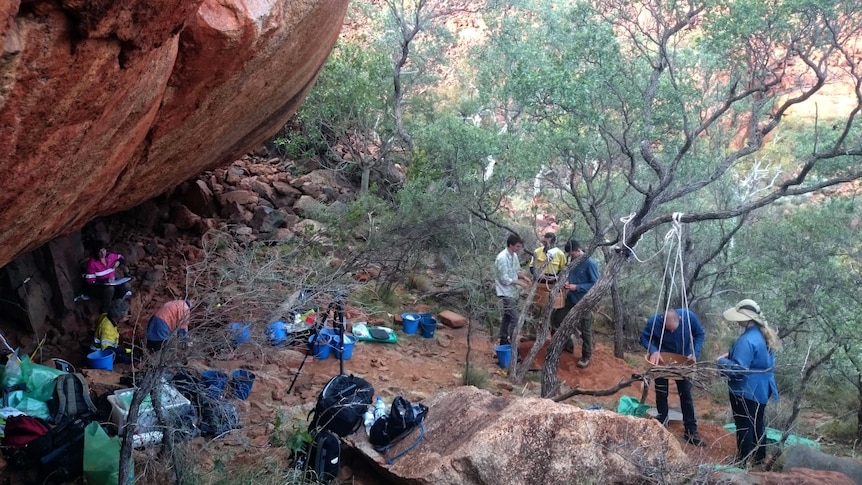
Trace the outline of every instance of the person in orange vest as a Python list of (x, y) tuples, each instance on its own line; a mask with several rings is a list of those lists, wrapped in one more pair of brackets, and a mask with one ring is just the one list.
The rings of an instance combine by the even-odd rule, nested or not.
[(192, 303), (188, 300), (174, 300), (165, 303), (157, 310), (148, 322), (146, 337), (147, 341), (146, 345), (149, 350), (154, 351), (161, 350), (165, 342), (172, 337), (174, 333), (188, 344), (187, 336), (191, 313)]

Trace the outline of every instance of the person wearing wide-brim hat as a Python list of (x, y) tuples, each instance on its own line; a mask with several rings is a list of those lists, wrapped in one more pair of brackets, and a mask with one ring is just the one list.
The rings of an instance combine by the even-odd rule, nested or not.
[(778, 400), (778, 391), (774, 376), (775, 351), (779, 344), (777, 334), (770, 328), (757, 303), (749, 299), (744, 299), (722, 313), (725, 320), (738, 323), (744, 330), (734, 343), (728, 353), (718, 357), (717, 362), (722, 374), (728, 378), (729, 396), (736, 426), (737, 462), (743, 465), (753, 456), (754, 464), (761, 464), (766, 457), (765, 440), (765, 410), (769, 399)]

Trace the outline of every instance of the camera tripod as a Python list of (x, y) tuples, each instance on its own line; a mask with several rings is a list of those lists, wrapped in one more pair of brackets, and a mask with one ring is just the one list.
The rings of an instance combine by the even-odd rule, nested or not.
[[(346, 326), (346, 319), (344, 309), (345, 294), (338, 292), (328, 306), (321, 320), (314, 324), (311, 342), (317, 341), (321, 330), (326, 327), (327, 321), (332, 317), (333, 327), (336, 329), (338, 338), (339, 370), (340, 375), (344, 375), (344, 337)], [(311, 352), (309, 351), (304, 356), (295, 374), (287, 391), (290, 394), (301, 372), (308, 357)]]

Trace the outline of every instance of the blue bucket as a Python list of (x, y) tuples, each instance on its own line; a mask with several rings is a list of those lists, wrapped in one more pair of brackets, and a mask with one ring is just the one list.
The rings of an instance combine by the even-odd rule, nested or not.
[(245, 343), (250, 341), (251, 335), (250, 323), (230, 323), (227, 327), (229, 331), (232, 338), (232, 342), (235, 344)]
[(419, 330), (422, 337), (427, 338), (433, 338), (436, 328), (437, 322), (431, 314), (421, 314), (419, 325)]
[(402, 313), (403, 330), (405, 334), (416, 334), (418, 330), (419, 324), (421, 317), (419, 314), (411, 313)]
[(330, 346), (332, 335), (321, 333), (316, 336), (311, 334), (308, 339), (310, 350), (314, 358), (322, 360), (328, 358), (330, 353)]
[[(352, 356), (354, 346), (357, 340), (354, 336), (345, 333), (344, 338), (344, 343), (343, 360), (349, 360)], [(342, 358), (340, 346), (340, 336), (335, 335), (330, 342), (330, 345), (334, 352), (335, 358)]]
[(229, 379), (229, 376), (223, 372), (214, 370), (212, 371), (205, 371), (201, 373), (201, 377), (208, 394), (212, 397), (217, 399), (220, 398)]
[(112, 351), (104, 350), (100, 350), (89, 353), (87, 356), (89, 366), (93, 369), (113, 370), (114, 354)]
[(510, 343), (505, 345), (498, 345), (495, 349), (500, 367), (507, 368), (511, 365), (512, 349)]
[(274, 346), (282, 347), (288, 342), (285, 326), (285, 322), (281, 321), (277, 321), (268, 325), (267, 330), (267, 336), (270, 343)]
[(237, 369), (232, 372), (231, 388), (233, 394), (237, 399), (244, 400), (248, 399), (256, 377), (253, 372), (243, 369)]

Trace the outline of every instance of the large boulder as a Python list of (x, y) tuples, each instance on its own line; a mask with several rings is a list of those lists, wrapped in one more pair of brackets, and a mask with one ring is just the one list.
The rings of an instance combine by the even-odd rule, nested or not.
[(275, 133), (293, 114), (306, 95), (339, 34), (348, 0), (276, 0), (258, 3), (239, 0), (132, 0), (32, 2), (0, 2), (0, 73), (0, 232), (0, 266), (56, 237), (74, 231), (97, 216), (127, 209), (166, 191), (204, 170), (231, 162)]
[[(581, 483), (586, 479), (592, 483), (621, 484), (657, 483), (683, 483), (696, 472), (696, 465), (691, 463), (676, 439), (655, 420), (624, 416), (608, 411), (588, 411), (569, 405), (538, 398), (501, 397), (473, 387), (464, 387), (429, 398), (425, 403), (429, 408), (424, 437), (420, 444), (387, 467), (385, 458), (373, 450), (363, 435), (354, 442), (355, 447), (403, 483), (416, 484), (559, 484)], [(393, 458), (413, 443), (418, 432), (415, 432), (390, 450), (387, 456)]]
[(824, 471), (832, 471), (842, 473), (848, 476), (857, 484), (862, 484), (862, 462), (848, 457), (841, 457), (830, 455), (806, 446), (800, 445), (796, 445), (787, 448), (784, 453), (786, 468), (805, 468)]

